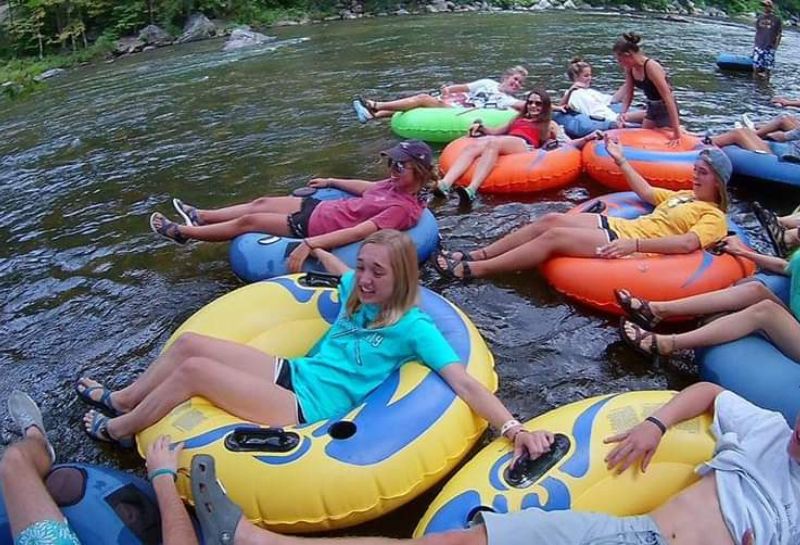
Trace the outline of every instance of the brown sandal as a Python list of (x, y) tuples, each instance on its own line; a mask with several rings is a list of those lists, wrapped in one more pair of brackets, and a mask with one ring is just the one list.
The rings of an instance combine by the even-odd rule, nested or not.
[[(619, 328), (620, 335), (625, 343), (641, 354), (653, 359), (655, 363), (663, 356), (668, 356), (671, 354), (664, 354), (660, 351), (657, 340), (657, 335), (650, 331), (644, 329), (623, 317), (620, 321)], [(633, 338), (630, 337), (626, 329), (627, 324), (633, 325)], [(647, 340), (651, 341), (649, 348), (645, 348), (642, 343)], [(675, 346), (675, 335), (672, 336), (673, 353)]]
[(647, 300), (633, 296), (627, 289), (614, 289), (614, 295), (619, 305), (625, 314), (637, 325), (647, 330), (652, 330), (663, 320), (654, 314)]

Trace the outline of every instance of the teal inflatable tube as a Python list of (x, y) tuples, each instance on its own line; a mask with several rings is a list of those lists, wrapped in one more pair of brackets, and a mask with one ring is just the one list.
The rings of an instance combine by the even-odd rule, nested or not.
[(716, 64), (721, 70), (740, 71), (745, 71), (752, 72), (753, 68), (753, 60), (751, 56), (728, 53), (722, 53), (717, 57)]
[[(781, 412), (791, 427), (800, 411), (800, 364), (786, 356), (762, 335), (751, 335), (738, 340), (708, 348), (696, 350), (696, 354), (701, 378), (719, 385), (734, 392), (755, 404), (764, 408)], [(755, 278), (762, 282), (787, 304), (789, 299), (789, 277), (760, 273)]]
[[(302, 241), (289, 237), (280, 237), (262, 233), (248, 233), (236, 237), (232, 242), (229, 249), (229, 260), (234, 273), (245, 282), (253, 282), (287, 274), (286, 258)], [(438, 224), (432, 213), (426, 207), (416, 226), (406, 231), (416, 246), (419, 261), (423, 262), (435, 251), (439, 243), (439, 233)], [(358, 251), (362, 242), (356, 242), (335, 249), (331, 252), (349, 266), (355, 267)], [(353, 198), (351, 194), (335, 189), (326, 188), (317, 190), (313, 193), (313, 197), (322, 200), (332, 200), (346, 198)], [(309, 258), (302, 269), (306, 272), (325, 272), (324, 267), (315, 259)]]

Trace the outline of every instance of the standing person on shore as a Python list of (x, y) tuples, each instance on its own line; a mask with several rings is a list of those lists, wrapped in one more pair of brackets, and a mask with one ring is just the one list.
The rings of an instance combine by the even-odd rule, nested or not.
[(646, 56), (638, 45), (642, 37), (634, 33), (626, 33), (614, 43), (613, 51), (618, 63), (624, 70), (626, 79), (622, 89), (622, 107), (618, 122), (622, 126), (627, 120), (627, 113), (633, 98), (634, 87), (641, 89), (646, 97), (646, 113), (641, 127), (646, 129), (671, 128), (673, 133), (669, 143), (670, 148), (679, 145), (681, 135), (679, 109), (665, 70), (659, 62)]
[(782, 34), (782, 24), (781, 20), (773, 11), (774, 5), (772, 0), (762, 0), (762, 4), (764, 9), (763, 13), (757, 17), (755, 25), (756, 30), (753, 53), (753, 64), (754, 74), (759, 77), (768, 78), (775, 62), (775, 52), (780, 42)]

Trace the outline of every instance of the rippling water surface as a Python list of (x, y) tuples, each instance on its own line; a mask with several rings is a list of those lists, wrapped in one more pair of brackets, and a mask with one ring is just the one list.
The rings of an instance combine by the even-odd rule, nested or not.
[[(53, 440), (63, 460), (99, 461), (134, 469), (141, 461), (88, 441), (79, 429), (84, 408), (70, 391), (75, 378), (86, 372), (114, 386), (124, 385), (145, 368), (174, 329), (198, 308), (239, 285), (229, 270), (225, 244), (173, 245), (150, 234), (146, 219), (153, 210), (170, 211), (169, 198), (175, 195), (204, 207), (286, 193), (314, 175), (377, 178), (384, 174), (376, 155), (394, 142), (386, 124), (358, 125), (348, 103), (356, 92), (383, 98), (498, 74), (505, 67), (522, 62), (531, 69), (530, 82), (561, 93), (566, 87), (565, 64), (578, 53), (595, 64), (596, 87), (611, 91), (622, 81), (609, 49), (620, 32), (633, 29), (644, 34), (646, 51), (667, 65), (689, 130), (725, 129), (745, 110), (759, 118), (779, 111), (768, 104), (774, 94), (800, 96), (798, 34), (787, 31), (778, 55), (778, 69), (770, 83), (755, 82), (747, 75), (725, 75), (714, 70), (714, 58), (721, 49), (748, 54), (754, 32), (748, 26), (700, 21), (684, 24), (637, 16), (561, 12), (392, 18), (275, 29), (279, 42), (263, 48), (223, 54), (219, 40), (163, 49), (105, 64), (77, 69), (21, 102), (0, 102), (0, 336), (0, 399), (16, 386), (29, 390), (45, 409)], [(442, 281), (426, 269), (423, 282), (455, 302), (474, 320), (496, 354), (501, 397), (523, 418), (586, 396), (627, 389), (681, 387), (694, 377), (650, 366), (618, 342), (615, 321), (569, 302), (549, 288), (537, 273), (509, 275), (468, 285)], [(434, 208), (449, 244), (469, 247), (490, 241), (533, 216), (564, 209), (604, 190), (587, 179), (568, 189), (519, 198), (482, 197), (471, 213), (462, 214), (450, 203)], [(735, 214), (762, 246), (748, 202), (755, 197), (785, 212), (795, 204), (797, 195), (780, 188), (751, 186), (734, 189)], [(423, 504), (378, 522), (377, 531), (408, 535)], [(13, 439), (7, 417), (2, 439)]]

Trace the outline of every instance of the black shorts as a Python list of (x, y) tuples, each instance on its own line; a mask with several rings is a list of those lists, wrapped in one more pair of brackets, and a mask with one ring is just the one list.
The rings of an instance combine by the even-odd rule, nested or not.
[(291, 366), (287, 360), (283, 358), (275, 358), (275, 363), (277, 375), (276, 375), (274, 383), (278, 386), (295, 394), (297, 409), (298, 423), (302, 424), (307, 423), (298, 399), (294, 391), (291, 373)]
[(287, 222), (290, 233), (296, 238), (306, 238), (308, 235), (308, 226), (311, 215), (316, 206), (320, 204), (321, 200), (311, 197), (304, 197), (301, 203), (301, 207), (299, 211), (289, 215), (287, 218)]
[(619, 238), (618, 234), (611, 229), (608, 222), (608, 217), (598, 214), (598, 228), (599, 228), (605, 231), (607, 238), (609, 243)]

